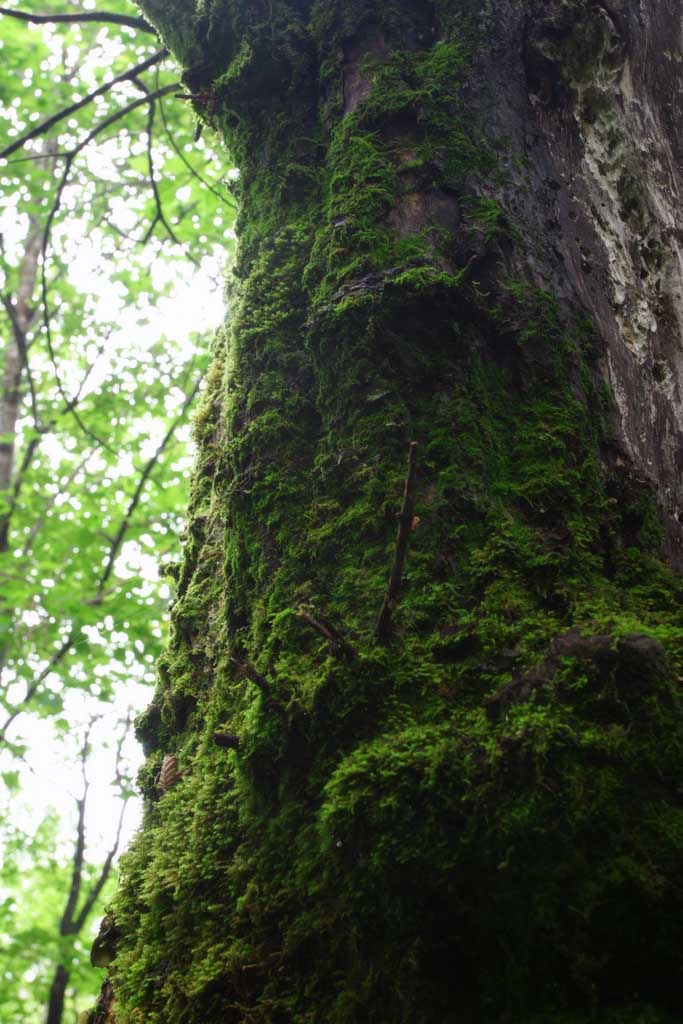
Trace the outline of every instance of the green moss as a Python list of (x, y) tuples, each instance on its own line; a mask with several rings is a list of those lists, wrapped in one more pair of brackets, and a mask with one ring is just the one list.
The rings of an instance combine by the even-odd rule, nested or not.
[[(221, 333), (196, 427), (198, 454), (168, 650), (161, 661), (158, 693), (139, 727), (149, 756), (141, 777), (148, 797), (145, 826), (126, 856), (115, 914), (123, 932), (114, 974), (118, 1023), (378, 1024), (530, 1024), (672, 1024), (680, 994), (682, 809), (677, 777), (683, 747), (681, 582), (663, 562), (652, 496), (640, 485), (606, 472), (601, 455), (609, 437), (609, 403), (594, 362), (595, 338), (586, 317), (501, 268), (480, 285), (480, 265), (494, 263), (499, 242), (520, 243), (497, 203), (493, 154), (462, 107), (461, 88), (467, 68), (461, 19), (420, 4), (319, 4), (311, 19), (322, 70), (303, 105), (273, 83), (305, 72), (299, 13), (273, 5), (287, 44), (269, 69), (259, 63), (272, 38), (266, 13), (254, 14), (238, 64), (220, 80), (218, 119), (242, 161), (241, 250), (235, 266), (229, 326)], [(375, 627), (391, 568), (409, 441), (418, 441), (417, 504), (391, 638), (380, 644)], [(391, 40), (423, 36), (422, 47), (399, 45), (360, 60), (369, 86), (355, 109), (343, 113), (342, 46), (347, 26), (370, 20)], [(298, 615), (301, 605), (345, 636), (356, 654), (342, 654)], [(152, 782), (165, 752), (175, 752), (184, 775), (163, 795)], [(410, 195), (421, 201), (414, 231), (398, 215)], [(442, 204), (463, 214), (447, 225), (424, 215)], [(212, 743), (217, 728), (239, 735), (237, 752)]]
[[(396, 232), (389, 221), (401, 197), (427, 189), (437, 189), (455, 205), (464, 183), (491, 172), (496, 164), (492, 152), (464, 116), (460, 87), (466, 58), (457, 42), (442, 41), (424, 52), (399, 51), (366, 60), (362, 68), (369, 84), (368, 94), (354, 111), (341, 119), (334, 129), (327, 154), (328, 171), (324, 187), (325, 226), (317, 232), (305, 279), (310, 288), (318, 285), (318, 301), (325, 301), (349, 282), (381, 271), (400, 271), (402, 284), (411, 280), (422, 287), (426, 278), (451, 275), (442, 268), (453, 242), (452, 231), (436, 223), (429, 226), (437, 235), (437, 243), (430, 240), (424, 230)], [(486, 199), (471, 199), (471, 209), (483, 211)]]
[(474, 229), (482, 233), (486, 243), (490, 242), (495, 235), (505, 230), (504, 224), (505, 220), (502, 208), (497, 199), (487, 196), (478, 196), (465, 205), (465, 218)]

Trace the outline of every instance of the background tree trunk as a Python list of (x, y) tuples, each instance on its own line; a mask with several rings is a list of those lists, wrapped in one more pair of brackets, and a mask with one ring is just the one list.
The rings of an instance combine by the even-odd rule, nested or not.
[(61, 1024), (63, 1014), (66, 991), (69, 979), (69, 972), (67, 966), (60, 964), (56, 967), (50, 991), (46, 1017), (46, 1024)]
[[(679, 1008), (681, 977), (681, 593), (680, 578), (682, 224), (681, 11), (673, 0), (595, 2), (439, 0), (189, 3), (140, 3), (182, 63), (199, 112), (223, 135), (240, 168), (240, 249), (232, 280), (230, 320), (219, 338), (197, 427), (199, 450), (168, 650), (161, 663), (159, 691), (138, 729), (149, 756), (141, 777), (148, 801), (145, 827), (128, 853), (115, 913), (122, 935), (112, 975), (118, 1021), (429, 1024), (456, 1022), (670, 1021)], [(176, 758), (173, 785), (154, 785), (165, 754)]]

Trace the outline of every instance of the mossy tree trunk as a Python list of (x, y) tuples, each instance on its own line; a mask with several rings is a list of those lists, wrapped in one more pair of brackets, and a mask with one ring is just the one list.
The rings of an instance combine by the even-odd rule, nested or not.
[(146, 824), (127, 855), (115, 912), (121, 936), (111, 975), (117, 1024), (449, 1024), (453, 1022), (657, 1022), (678, 1019), (682, 974), (683, 721), (679, 503), (682, 275), (681, 17), (678, 0), (496, 0), (144, 0), (140, 5), (181, 61), (198, 110), (224, 138), (240, 170), (239, 254), (232, 272), (229, 320), (218, 339), (197, 428), (198, 452), (169, 643), (154, 701), (144, 717)]

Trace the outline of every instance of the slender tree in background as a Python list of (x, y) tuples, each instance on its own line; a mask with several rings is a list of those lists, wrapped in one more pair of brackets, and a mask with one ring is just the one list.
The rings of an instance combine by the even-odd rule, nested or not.
[(178, 59), (196, 110), (225, 140), (240, 169), (239, 244), (229, 321), (219, 339), (197, 428), (199, 447), (169, 647), (161, 662), (158, 691), (138, 730), (147, 749), (145, 826), (128, 853), (115, 909), (119, 948), (92, 1022), (157, 1024), (368, 1024), (670, 1022), (680, 1019), (683, 844), (681, 538), (681, 322), (683, 317), (681, 11), (675, 0), (392, 0), (142, 0), (140, 7)]
[(90, 785), (87, 774), (87, 767), (91, 744), (91, 735), (96, 719), (91, 720), (85, 732), (80, 753), (80, 764), (82, 779), (82, 790), (80, 796), (76, 798), (77, 818), (68, 892), (59, 924), (60, 943), (47, 1005), (46, 1024), (61, 1024), (64, 1017), (65, 1001), (74, 961), (73, 952), (74, 939), (82, 934), (94, 911), (99, 908), (99, 902), (111, 875), (119, 845), (125, 812), (132, 792), (130, 779), (125, 776), (121, 753), (131, 721), (130, 714), (126, 720), (117, 745), (114, 782), (118, 792), (118, 817), (114, 839), (101, 866), (89, 881), (86, 877), (86, 809)]
[[(0, 867), (0, 953), (3, 983), (0, 989), (0, 1018), (4, 1024), (26, 1024), (39, 1021), (54, 1024), (75, 1019), (96, 990), (96, 973), (90, 964), (91, 928), (102, 915), (104, 901), (111, 895), (117, 875), (115, 865), (126, 809), (135, 791), (122, 751), (133, 719), (129, 712), (116, 732), (110, 781), (114, 791), (109, 803), (114, 824), (110, 847), (100, 864), (90, 847), (87, 823), (92, 793), (89, 775), (92, 771), (92, 747), (103, 739), (92, 731), (102, 724), (95, 718), (87, 726), (80, 742), (80, 791), (74, 797), (76, 811), (73, 834), (65, 836), (65, 824), (54, 812), (27, 835), (10, 822), (0, 822), (3, 857)], [(106, 957), (97, 957), (98, 963), (106, 963)]]
[[(92, 919), (88, 921), (84, 934), (68, 939), (60, 938), (58, 927), (70, 881), (70, 866), (65, 858), (62, 843), (63, 824), (55, 813), (44, 820), (27, 835), (4, 826), (2, 832), (3, 858), (0, 875), (3, 893), (0, 901), (1, 961), (4, 980), (0, 989), (0, 1013), (4, 1024), (44, 1024), (50, 989), (55, 974), (57, 958), (67, 950), (70, 958), (70, 975), (65, 994), (65, 1022), (71, 1023), (96, 988), (92, 983), (95, 972), (88, 964)], [(83, 877), (89, 882), (92, 878), (91, 865), (87, 863)], [(103, 910), (101, 905), (92, 917), (101, 917)], [(103, 897), (111, 896), (111, 883)]]

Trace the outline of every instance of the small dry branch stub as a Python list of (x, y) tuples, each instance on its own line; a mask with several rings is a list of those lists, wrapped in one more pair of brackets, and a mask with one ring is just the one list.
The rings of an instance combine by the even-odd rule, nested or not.
[(329, 646), (330, 652), (337, 657), (345, 656), (350, 657), (356, 657), (356, 651), (341, 633), (327, 620), (318, 613), (313, 614), (311, 610), (304, 607), (299, 607), (297, 614), (298, 619), (303, 623), (309, 626), (325, 638)]
[(415, 502), (415, 486), (417, 442), (410, 442), (407, 471), (405, 481), (402, 507), (398, 517), (397, 536), (392, 567), (386, 592), (376, 627), (376, 635), (383, 640), (389, 639), (392, 628), (392, 615), (402, 588), (402, 577), (410, 533), (413, 527), (413, 513)]
[(231, 658), (231, 662), (233, 666), (237, 671), (239, 675), (248, 679), (258, 687), (261, 692), (267, 706), (282, 710), (282, 703), (272, 695), (272, 690), (269, 681), (248, 662), (241, 663), (237, 658)]

